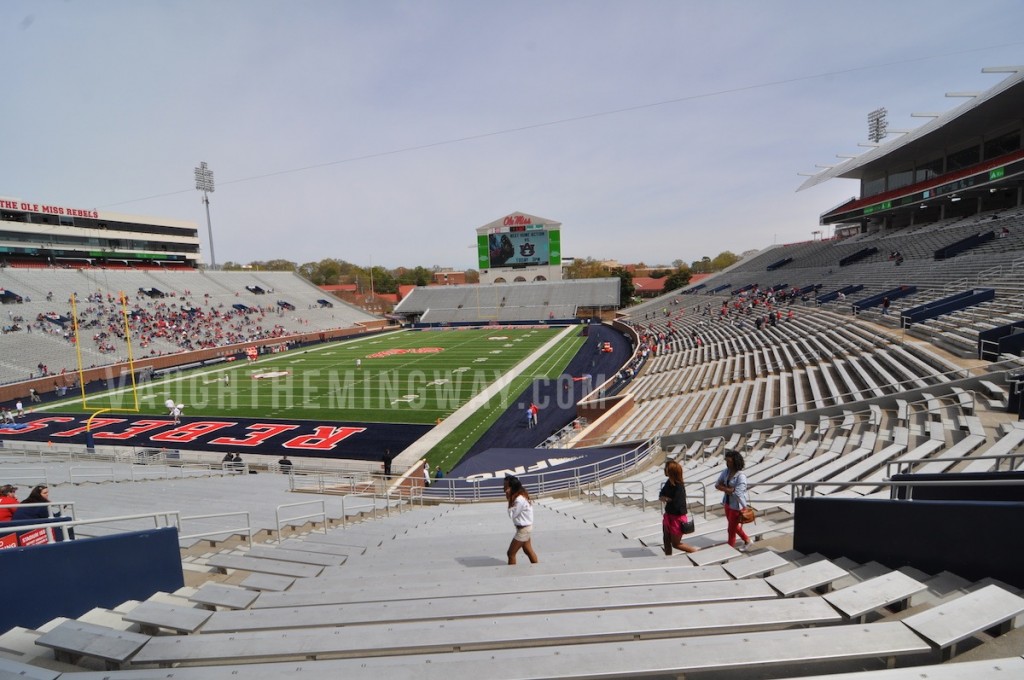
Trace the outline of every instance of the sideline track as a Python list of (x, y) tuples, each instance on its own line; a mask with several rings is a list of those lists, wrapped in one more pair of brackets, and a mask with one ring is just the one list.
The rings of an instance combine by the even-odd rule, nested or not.
[(568, 335), (581, 329), (581, 325), (568, 326), (485, 389), (476, 395), (438, 425), (434, 426), (430, 431), (395, 457), (395, 462), (409, 467), (410, 472), (414, 469), (414, 465), (445, 438), (480, 409), (484, 407), (491, 398), (498, 394), (514, 380), (531, 367)]

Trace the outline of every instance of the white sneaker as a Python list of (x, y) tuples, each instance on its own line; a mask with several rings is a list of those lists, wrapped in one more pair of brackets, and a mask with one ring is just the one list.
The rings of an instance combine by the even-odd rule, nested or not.
[(747, 549), (747, 545), (749, 544), (744, 543), (744, 544), (736, 546), (735, 549), (740, 552), (745, 552)]
[(744, 552), (749, 551), (753, 547), (755, 542), (753, 538), (747, 541), (746, 541), (744, 547), (743, 545), (743, 550)]

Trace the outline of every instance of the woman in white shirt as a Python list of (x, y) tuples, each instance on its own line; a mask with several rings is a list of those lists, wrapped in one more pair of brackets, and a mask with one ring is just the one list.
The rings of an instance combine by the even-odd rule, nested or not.
[(507, 551), (508, 565), (515, 565), (517, 552), (522, 549), (532, 564), (539, 561), (533, 549), (531, 541), (533, 521), (533, 512), (529, 495), (519, 479), (513, 476), (506, 476), (504, 482), (504, 489), (508, 504), (508, 513), (516, 528), (516, 533)]

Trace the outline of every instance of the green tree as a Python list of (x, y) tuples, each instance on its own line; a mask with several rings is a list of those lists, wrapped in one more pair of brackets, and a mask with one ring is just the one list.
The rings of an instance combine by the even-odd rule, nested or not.
[(740, 257), (729, 251), (723, 251), (711, 261), (713, 271), (721, 271), (738, 262)]
[(631, 272), (621, 267), (617, 267), (611, 271), (610, 274), (620, 279), (620, 306), (627, 306), (634, 296), (635, 292), (635, 287), (633, 283), (633, 276)]
[(289, 271), (293, 272), (297, 270), (297, 265), (293, 262), (282, 259), (274, 259), (264, 262), (252, 262), (250, 266), (265, 271)]
[(373, 292), (378, 293), (393, 293), (397, 292), (397, 281), (394, 275), (388, 270), (381, 266), (374, 266), (372, 269), (372, 284)]
[(663, 290), (667, 292), (684, 287), (690, 282), (692, 275), (689, 269), (684, 267), (678, 269), (674, 272), (668, 275), (665, 279)]
[(599, 261), (592, 258), (576, 258), (565, 270), (566, 278), (571, 279), (605, 278), (613, 275), (609, 268)]
[(693, 262), (690, 268), (693, 273), (710, 273), (713, 271), (712, 266), (712, 259), (708, 256), (703, 256), (701, 259)]
[(403, 268), (395, 271), (398, 284), (403, 285), (409, 285), (424, 286), (429, 285), (432, 275), (430, 270), (422, 266), (417, 266), (413, 269)]
[(340, 283), (342, 267), (342, 262), (331, 258), (327, 258), (317, 262), (311, 262), (302, 264), (298, 269), (298, 273), (315, 285), (332, 285)]

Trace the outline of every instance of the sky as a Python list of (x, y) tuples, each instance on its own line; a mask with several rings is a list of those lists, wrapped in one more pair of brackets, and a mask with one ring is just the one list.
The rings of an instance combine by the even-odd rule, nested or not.
[(944, 93), (987, 90), (1006, 76), (981, 73), (983, 67), (1024, 64), (1024, 4), (1018, 0), (682, 0), (412, 1), (372, 0), (4, 0), (0, 5), (0, 60), (4, 71), (1, 107), (0, 197), (195, 222), (206, 262), (210, 258), (202, 195), (194, 189), (194, 168), (204, 160), (216, 175), (210, 210), (217, 263), (283, 259), (301, 263), (332, 257), (363, 265), (474, 268), (474, 229), (517, 211), (561, 222), (563, 256), (664, 264), (812, 239), (820, 214), (859, 192), (856, 181), (836, 179), (797, 193), (807, 174), (866, 150), (868, 112), (886, 106), (890, 129), (910, 129), (928, 121), (911, 113), (948, 111), (963, 102)]

